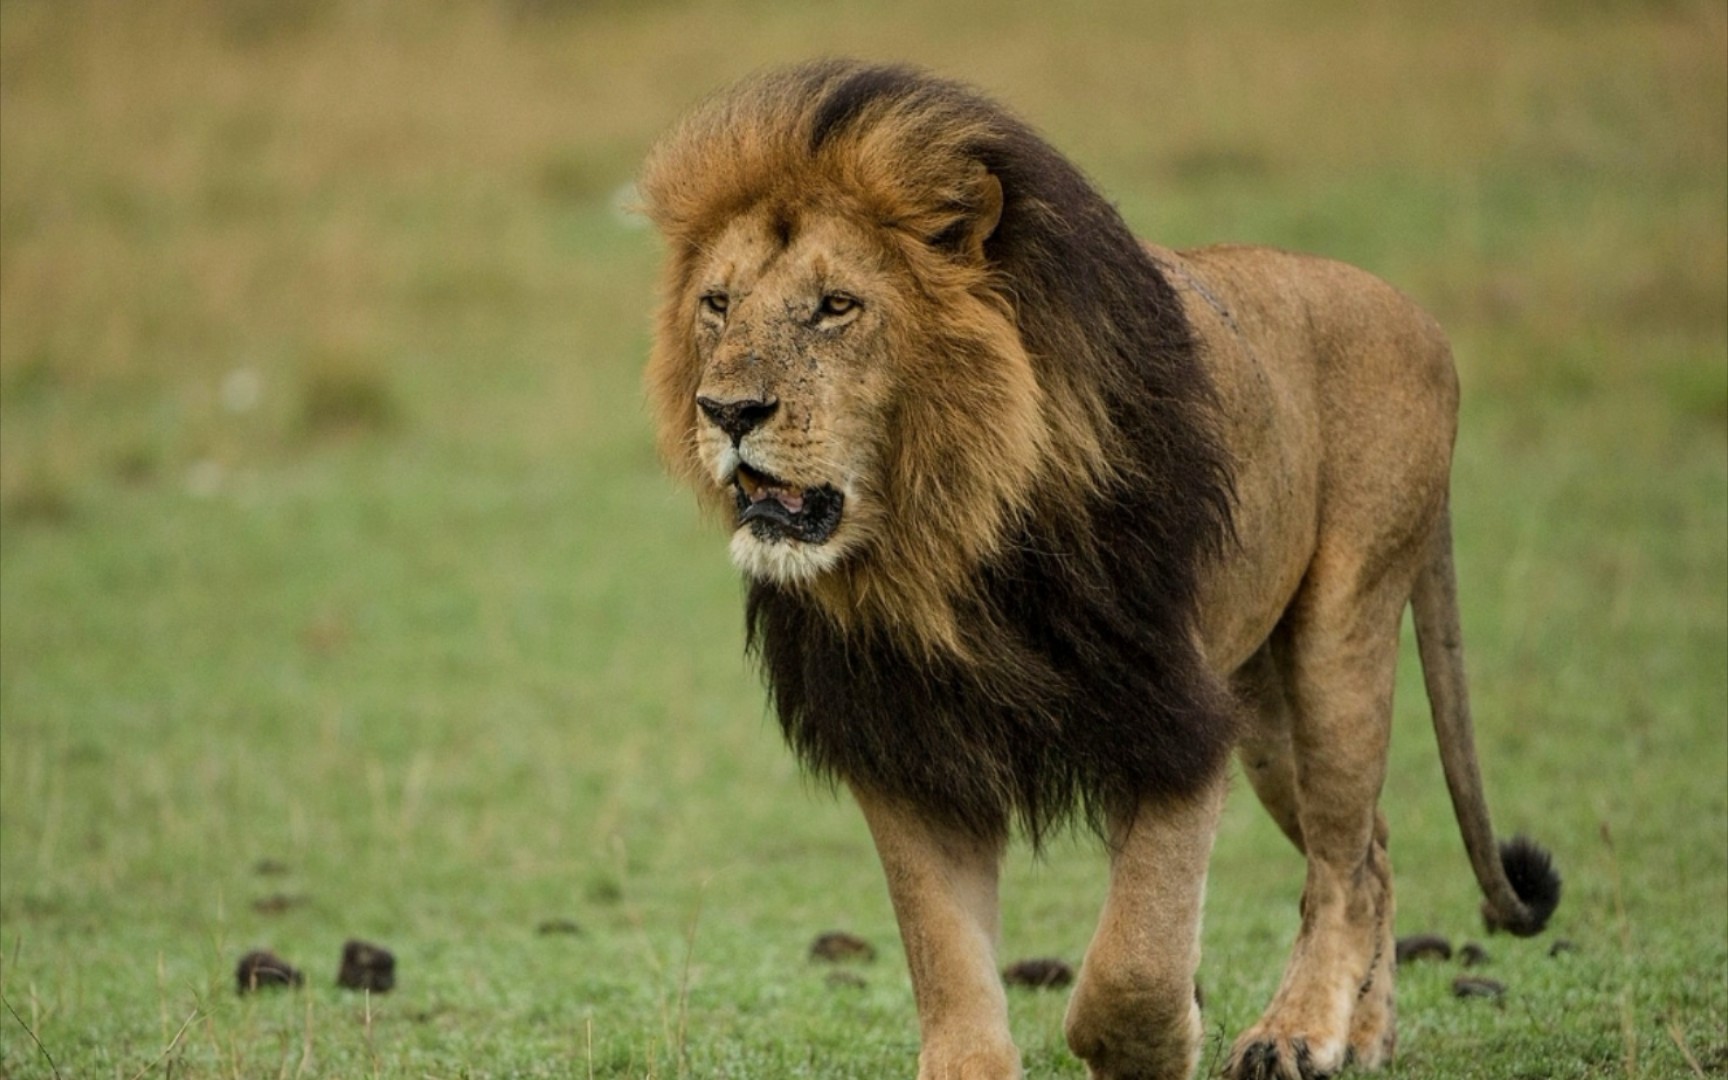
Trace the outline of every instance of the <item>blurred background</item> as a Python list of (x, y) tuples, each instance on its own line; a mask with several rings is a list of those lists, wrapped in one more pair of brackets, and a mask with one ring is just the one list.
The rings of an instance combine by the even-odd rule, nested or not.
[[(639, 390), (659, 247), (633, 206), (632, 175), (655, 136), (698, 97), (760, 66), (832, 53), (911, 61), (978, 84), (1019, 111), (1092, 174), (1140, 234), (1177, 247), (1226, 240), (1302, 248), (1361, 264), (1413, 294), (1452, 331), (1466, 393), (1455, 499), (1466, 622), (1489, 784), (1503, 828), (1528, 828), (1553, 845), (1571, 876), (1561, 932), (1589, 946), (1575, 970), (1513, 969), (1550, 1024), (1525, 1011), (1460, 1015), (1440, 980), (1406, 980), (1403, 1076), (1511, 1075), (1496, 1046), (1555, 1075), (1678, 1075), (1728, 1064), (1728, 191), (1728, 13), (1714, 0), (1339, 2), (825, 3), (578, 0), (159, 0), (0, 0), (0, 996), (0, 1076), (131, 1074), (154, 1063), (175, 1075), (739, 1075), (904, 1075), (915, 1051), (910, 1000), (868, 839), (854, 811), (798, 778), (741, 656), (739, 590), (722, 543), (660, 475)], [(1209, 1022), (1222, 1039), (1248, 1023), (1276, 984), (1301, 869), (1249, 798), (1236, 798), (1219, 845), (1208, 941)], [(1406, 663), (1388, 802), (1401, 877), (1400, 930), (1471, 926), (1476, 902), (1436, 770), (1415, 669)], [(1085, 840), (1013, 866), (1004, 947), (1080, 957), (1103, 877)], [(836, 923), (867, 932), (883, 956), (855, 989), (836, 991), (802, 961), (807, 937)], [(357, 934), (398, 950), (401, 989), (367, 1002), (329, 986), (342, 939)], [(306, 967), (309, 988), (271, 1003), (233, 995), (234, 961), (262, 944)], [(1055, 997), (1014, 1001), (1029, 1064), (1042, 1075), (1073, 1075)]]

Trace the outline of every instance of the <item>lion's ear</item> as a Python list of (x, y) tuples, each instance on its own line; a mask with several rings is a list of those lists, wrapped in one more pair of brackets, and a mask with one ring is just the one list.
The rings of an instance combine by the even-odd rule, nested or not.
[(984, 245), (999, 225), (1003, 209), (1004, 197), (1002, 185), (998, 177), (981, 164), (973, 181), (968, 201), (960, 217), (947, 227), (935, 241), (937, 245), (948, 249), (967, 260), (980, 263), (984, 261)]
[(983, 245), (995, 231), (1000, 221), (1004, 204), (1004, 195), (1000, 178), (985, 169), (977, 182), (977, 204), (972, 216), (973, 225), (968, 245), (969, 253), (979, 260), (983, 260)]

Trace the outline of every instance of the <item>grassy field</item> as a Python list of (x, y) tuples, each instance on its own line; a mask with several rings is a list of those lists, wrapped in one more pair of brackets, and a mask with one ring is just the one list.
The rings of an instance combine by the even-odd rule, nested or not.
[[(718, 537), (659, 473), (638, 388), (658, 247), (620, 203), (648, 143), (695, 97), (761, 64), (830, 52), (910, 59), (977, 82), (1015, 105), (1095, 175), (1142, 234), (1177, 245), (1229, 239), (1311, 249), (1366, 265), (1424, 301), (1454, 333), (1466, 392), (1454, 503), (1479, 735), (1497, 823), (1548, 842), (1567, 877), (1566, 898), (1547, 938), (1485, 941), (1500, 1001), (1454, 999), (1455, 962), (1404, 969), (1397, 1079), (1728, 1076), (1728, 16), (1718, 2), (1446, 0), (1407, 5), (889, 0), (869, 13), (824, 4), (493, 0), (430, 5), (200, 0), (127, 4), (0, 0), (0, 994), (0, 1077), (910, 1077), (917, 1048), (910, 989), (872, 850), (855, 809), (797, 775), (741, 654), (740, 590)], [(1216, 847), (1203, 964), (1211, 1065), (1271, 995), (1295, 926), (1302, 865), (1244, 790), (1236, 791)], [(1399, 931), (1478, 937), (1476, 892), (1450, 815), (1413, 662), (1404, 665), (1387, 802), (1399, 879)], [(1104, 884), (1097, 845), (1077, 836), (1038, 861), (1016, 852), (1005, 892), (1004, 955), (1080, 958)], [(1010, 1003), (1031, 1076), (1080, 1077), (1061, 1040), (1062, 995), (1016, 990)], [(399, 987), (370, 997), (334, 987), (342, 942), (353, 936), (396, 952)], [(270, 947), (306, 971), (304, 989), (237, 996), (234, 964), (253, 947)], [(815, 933), (861, 933), (881, 954), (839, 980), (804, 955)]]

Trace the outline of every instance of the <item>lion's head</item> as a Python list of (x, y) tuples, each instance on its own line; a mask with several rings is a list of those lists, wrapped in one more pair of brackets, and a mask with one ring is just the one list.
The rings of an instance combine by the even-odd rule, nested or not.
[[(731, 527), (733, 561), (754, 580), (810, 596), (841, 625), (891, 621), (925, 645), (959, 646), (954, 609), (976, 573), (1038, 521), (1086, 517), (1093, 494), (1137, 466), (1137, 452), (1112, 418), (1121, 397), (1145, 393), (1115, 355), (1130, 344), (1155, 366), (1158, 347), (1183, 345), (1184, 323), (1172, 310), (1150, 335), (1128, 308), (1147, 304), (1144, 282), (1113, 279), (1088, 267), (1130, 264), (1156, 276), (1118, 217), (1071, 167), (1019, 122), (963, 87), (906, 70), (830, 60), (757, 77), (699, 107), (652, 151), (641, 182), (649, 213), (669, 241), (662, 302), (647, 380), (663, 455)], [(1074, 245), (1087, 246), (1087, 259), (1067, 258)]]

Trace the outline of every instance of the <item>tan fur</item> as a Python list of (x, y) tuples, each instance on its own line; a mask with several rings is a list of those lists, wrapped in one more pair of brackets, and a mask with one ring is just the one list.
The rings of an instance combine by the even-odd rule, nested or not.
[[(919, 157), (947, 152), (870, 128), (868, 147), (810, 154), (797, 125), (745, 124), (724, 108), (679, 128), (650, 159), (643, 187), (669, 245), (660, 318), (646, 381), (664, 454), (674, 470), (725, 521), (732, 517), (730, 440), (697, 412), (696, 397), (777, 401), (777, 412), (747, 443), (753, 464), (795, 484), (839, 483), (848, 496), (841, 530), (818, 551), (765, 552), (739, 529), (733, 552), (745, 572), (805, 588), (840, 626), (886, 626), (934, 652), (962, 650), (955, 623), (975, 572), (1005, 541), (1012, 519), (1034, 505), (1076, 504), (1126, 468), (1110, 440), (1100, 388), (1054, 375), (1040, 380), (1015, 328), (1015, 283), (994, 281), (982, 245), (1001, 209), (1002, 191), (989, 174)], [(1231, 683), (1249, 715), (1238, 754), (1260, 800), (1309, 861), (1302, 924), (1282, 985), (1264, 1015), (1235, 1045), (1232, 1075), (1300, 1079), (1387, 1060), (1393, 1045), (1391, 938), (1393, 899), (1384, 822), (1379, 814), (1400, 618), (1421, 575), (1437, 656), (1457, 643), (1445, 514), (1458, 391), (1447, 344), (1437, 325), (1406, 298), (1364, 272), (1333, 262), (1256, 248), (1150, 250), (1180, 298), (1216, 394), (1217, 431), (1234, 472), (1236, 548), (1204, 570), (1198, 632), (1211, 669)], [(1202, 1036), (1193, 988), (1205, 871), (1223, 788), (1221, 777), (1192, 798), (1151, 804), (1110, 820), (1111, 888), (1066, 1019), (1069, 1042), (1097, 1077), (1189, 1077)], [(923, 1036), (918, 1075), (925, 1080), (1019, 1076), (993, 956), (1000, 839), (968, 836), (892, 798), (856, 788), (881, 855), (911, 968)], [(824, 332), (815, 309), (831, 291), (870, 298), (841, 322), (869, 332)], [(942, 231), (960, 205), (975, 217), (958, 259), (919, 240)], [(1463, 700), (1462, 667), (1454, 663), (1433, 692)], [(970, 185), (932, 193), (923, 183), (958, 174)], [(724, 315), (705, 309), (702, 297), (717, 288), (728, 297)]]

